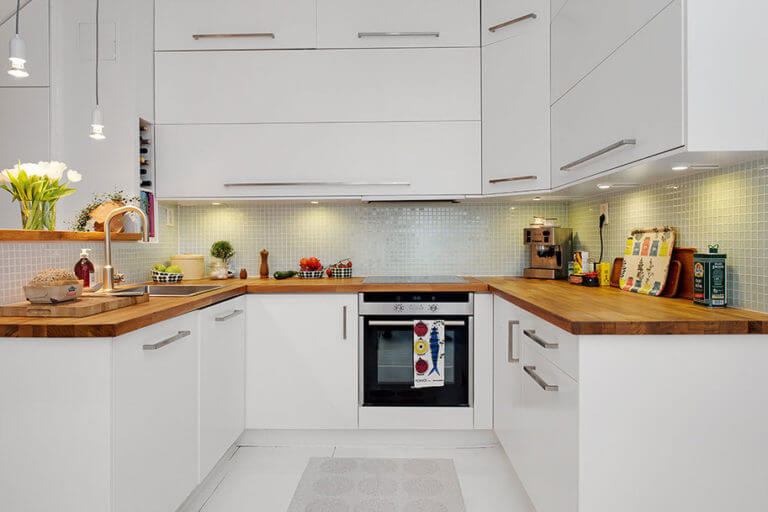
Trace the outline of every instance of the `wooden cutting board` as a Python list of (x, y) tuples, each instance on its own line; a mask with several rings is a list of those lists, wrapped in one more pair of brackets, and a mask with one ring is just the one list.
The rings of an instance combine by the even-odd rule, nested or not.
[(32, 304), (28, 302), (0, 306), (0, 316), (11, 317), (65, 317), (76, 318), (85, 317), (149, 301), (149, 294), (127, 297), (118, 297), (102, 295), (84, 295), (79, 298), (69, 302), (54, 304)]
[[(693, 295), (693, 255), (698, 251), (694, 248), (674, 248), (666, 283), (661, 296), (668, 297), (677, 297), (681, 298), (692, 299)], [(610, 286), (618, 288), (620, 286), (619, 279), (623, 263), (623, 258), (619, 257), (615, 258), (610, 278)]]

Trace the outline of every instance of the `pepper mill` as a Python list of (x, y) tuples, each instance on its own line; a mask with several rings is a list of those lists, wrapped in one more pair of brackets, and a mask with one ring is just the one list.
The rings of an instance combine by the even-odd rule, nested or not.
[(240, 274), (239, 275), (240, 279), (247, 279), (248, 273), (247, 275), (247, 270), (244, 268), (240, 270)]
[(262, 278), (268, 278), (269, 276), (268, 258), (269, 252), (265, 249), (259, 252), (261, 256), (260, 277)]

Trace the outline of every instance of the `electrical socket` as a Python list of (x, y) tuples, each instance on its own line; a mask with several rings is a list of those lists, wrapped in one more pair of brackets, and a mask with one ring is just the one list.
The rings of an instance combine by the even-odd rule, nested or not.
[(606, 225), (609, 223), (608, 208), (608, 203), (602, 203), (600, 206), (600, 214), (605, 216), (605, 220), (604, 224)]

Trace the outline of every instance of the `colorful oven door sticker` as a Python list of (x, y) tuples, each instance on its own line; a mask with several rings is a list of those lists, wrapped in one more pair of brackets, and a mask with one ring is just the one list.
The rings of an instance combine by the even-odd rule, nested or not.
[(445, 324), (443, 320), (415, 320), (414, 325), (414, 388), (435, 387), (444, 387), (445, 331)]

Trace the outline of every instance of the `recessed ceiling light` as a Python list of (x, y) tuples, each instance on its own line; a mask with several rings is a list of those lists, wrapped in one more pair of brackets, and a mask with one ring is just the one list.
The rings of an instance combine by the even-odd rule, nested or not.
[(610, 189), (611, 187), (611, 185), (609, 184), (599, 184), (598, 183), (597, 188), (602, 189)]
[(213, 206), (217, 206), (223, 204), (219, 202), (213, 202), (211, 203)]
[(310, 201), (310, 204), (317, 205), (315, 204), (319, 204), (319, 201)]
[(533, 198), (533, 201), (540, 201), (542, 198), (539, 196), (537, 196)]
[(674, 171), (683, 171), (689, 169), (689, 166), (685, 165), (681, 165), (677, 166), (673, 166), (672, 169)]
[(672, 170), (676, 171), (693, 170), (715, 170), (720, 168), (720, 165), (716, 164), (699, 164), (695, 165), (681, 165), (672, 167)]

